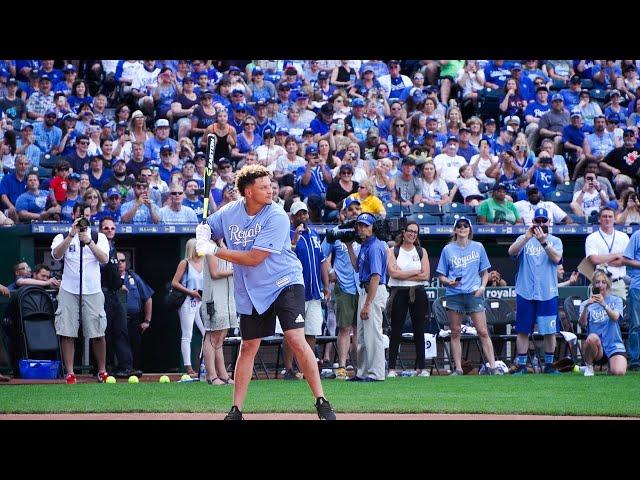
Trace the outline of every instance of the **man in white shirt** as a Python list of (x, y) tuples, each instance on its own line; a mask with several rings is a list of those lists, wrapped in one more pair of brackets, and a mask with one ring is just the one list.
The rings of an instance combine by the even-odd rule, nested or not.
[(571, 217), (555, 203), (550, 201), (543, 201), (539, 190), (536, 185), (529, 185), (526, 190), (527, 194), (527, 200), (521, 200), (514, 203), (519, 212), (522, 219), (525, 225), (531, 226), (535, 210), (539, 208), (543, 208), (547, 210), (549, 214), (549, 225), (561, 223), (573, 223)]
[(594, 268), (602, 264), (607, 264), (607, 269), (611, 276), (612, 285), (611, 293), (626, 300), (627, 296), (627, 291), (624, 279), (626, 275), (626, 268), (622, 260), (624, 255), (623, 254), (629, 242), (629, 237), (625, 232), (614, 230), (615, 213), (613, 209), (607, 206), (602, 208), (599, 213), (599, 222), (600, 228), (595, 232), (588, 235), (585, 241), (585, 257), (593, 264)]
[(467, 165), (465, 158), (457, 154), (459, 144), (456, 136), (449, 136), (441, 154), (437, 155), (434, 159), (434, 162), (438, 176), (448, 183), (454, 183), (459, 175), (460, 166)]
[(161, 222), (167, 224), (178, 224), (191, 223), (196, 224), (198, 223), (198, 219), (194, 210), (189, 207), (182, 204), (184, 197), (184, 189), (182, 184), (172, 184), (170, 187), (170, 195), (166, 206), (162, 207), (160, 211)]
[[(94, 237), (89, 228), (84, 228), (78, 223), (82, 218), (89, 220), (91, 214), (89, 205), (79, 202), (73, 208), (74, 221), (67, 235), (57, 234), (51, 245), (51, 254), (53, 259), (59, 261), (64, 258), (64, 269), (58, 295), (58, 307), (55, 320), (56, 333), (61, 337), (61, 342), (63, 361), (66, 372), (66, 384), (76, 384), (76, 378), (73, 369), (75, 347), (74, 343), (77, 336), (80, 322), (79, 307), (80, 281), (82, 281), (82, 325), (84, 337), (93, 339), (93, 348), (98, 368), (98, 382), (103, 383), (108, 375), (106, 371), (106, 344), (105, 340), (106, 318), (104, 307), (104, 295), (101, 288), (101, 278), (100, 265), (108, 263), (109, 244), (105, 235), (101, 233)], [(82, 275), (80, 275), (80, 254), (82, 254)]]

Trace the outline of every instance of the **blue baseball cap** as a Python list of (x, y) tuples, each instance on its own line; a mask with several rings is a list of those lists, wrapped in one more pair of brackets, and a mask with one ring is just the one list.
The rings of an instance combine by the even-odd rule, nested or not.
[(75, 72), (77, 71), (74, 65), (72, 64), (67, 64), (64, 68), (63, 70), (65, 73), (70, 72)]
[(241, 95), (244, 96), (244, 91), (239, 89), (234, 89), (231, 93), (232, 96), (237, 96)]
[(356, 203), (360, 205), (360, 203), (359, 199), (352, 197), (348, 197), (344, 200), (343, 205), (343, 210), (350, 208), (348, 207), (354, 203)]
[(252, 75), (264, 75), (264, 72), (261, 67), (257, 66), (255, 67), (254, 67), (252, 71)]
[(79, 176), (81, 175), (76, 172), (73, 172), (68, 175), (67, 179), (70, 180), (80, 181), (81, 177)]
[(454, 135), (450, 135), (447, 139), (446, 143), (453, 142), (459, 143), (458, 137)]
[(55, 109), (47, 109), (45, 113), (45, 117), (48, 116), (53, 116), (57, 117), (57, 113)]
[(462, 221), (466, 221), (469, 225), (470, 230), (472, 231), (472, 224), (468, 217), (462, 216), (460, 216), (455, 219), (453, 226), (454, 229), (457, 228), (458, 224)]
[(615, 112), (611, 112), (607, 117), (606, 120), (612, 122), (616, 123), (620, 123), (620, 118), (619, 114)]
[(521, 63), (517, 62), (516, 62), (511, 66), (511, 70), (522, 70), (522, 66)]
[(274, 132), (271, 128), (267, 127), (263, 132), (263, 138), (272, 137), (274, 136)]
[(172, 146), (167, 144), (168, 145), (163, 145), (160, 149), (160, 153), (169, 152), (173, 153), (173, 149)]
[(318, 149), (316, 145), (314, 144), (310, 144), (312, 145), (307, 146), (305, 150), (305, 155), (309, 155), (310, 154), (315, 155), (313, 154), (318, 154)]
[(356, 222), (357, 223), (362, 223), (369, 226), (373, 226), (376, 221), (376, 219), (373, 214), (367, 213), (362, 213), (357, 217)]
[(555, 101), (564, 101), (564, 99), (562, 95), (558, 93), (556, 94), (554, 94), (552, 98), (552, 102)]
[(117, 196), (120, 197), (121, 195), (119, 189), (116, 187), (111, 187), (107, 192), (107, 198), (109, 198), (113, 196)]
[(242, 111), (242, 110), (246, 111), (247, 109), (247, 104), (242, 102), (234, 105), (234, 107), (233, 107), (235, 111)]
[(365, 105), (365, 103), (363, 99), (361, 98), (355, 98), (352, 102), (352, 106), (355, 107), (364, 107)]
[(542, 218), (546, 220), (548, 220), (549, 219), (548, 212), (545, 208), (539, 208), (535, 210), (533, 219), (540, 218)]

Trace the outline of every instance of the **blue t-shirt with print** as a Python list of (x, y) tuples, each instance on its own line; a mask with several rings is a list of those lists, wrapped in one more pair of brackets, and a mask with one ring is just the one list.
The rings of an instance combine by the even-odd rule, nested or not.
[(452, 280), (458, 277), (462, 277), (460, 284), (455, 287), (447, 286), (445, 292), (446, 296), (472, 293), (481, 287), (481, 278), (480, 273), (492, 267), (483, 245), (475, 241), (469, 241), (465, 247), (461, 246), (454, 242), (447, 244), (442, 251), (436, 271), (438, 273)]

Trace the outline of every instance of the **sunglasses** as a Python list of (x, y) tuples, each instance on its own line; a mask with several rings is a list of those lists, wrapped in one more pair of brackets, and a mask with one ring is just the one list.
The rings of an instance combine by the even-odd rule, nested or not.
[(419, 232), (416, 230), (406, 230), (406, 233), (412, 234), (416, 234), (416, 236)]
[(185, 192), (179, 191), (181, 192), (171, 192), (171, 195), (174, 196), (179, 196), (183, 194)]
[(102, 230), (109, 231), (115, 231), (115, 227), (102, 227)]
[(455, 228), (470, 228), (470, 224), (461, 222), (462, 223), (458, 223)]
[(537, 219), (533, 219), (533, 223), (538, 224), (543, 224), (548, 222), (548, 220), (547, 219), (539, 218), (535, 218)]
[(118, 262), (121, 263), (126, 263), (126, 259), (118, 259)]
[(351, 172), (344, 171), (346, 172), (341, 172), (342, 175), (353, 175), (353, 173)]
[(368, 187), (364, 186), (360, 186), (357, 188), (361, 189), (365, 189)]
[(79, 141), (81, 142), (76, 142), (80, 145), (89, 145), (89, 142), (87, 141)]
[(396, 123), (398, 124), (394, 124), (394, 126), (398, 127), (402, 127), (405, 126), (405, 123)]

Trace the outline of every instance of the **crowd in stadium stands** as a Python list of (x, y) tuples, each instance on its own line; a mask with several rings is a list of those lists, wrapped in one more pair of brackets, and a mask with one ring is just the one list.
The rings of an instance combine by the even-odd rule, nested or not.
[(194, 224), (202, 220), (207, 134), (217, 136), (209, 212), (238, 198), (233, 177), (243, 165), (261, 164), (273, 173), (273, 199), (287, 210), (299, 199), (306, 205), (310, 223), (335, 223), (344, 220), (344, 209), (355, 198), (364, 212), (383, 216), (409, 215), (419, 223), (452, 225), (462, 214), (473, 224), (531, 224), (536, 209), (546, 209), (550, 223), (603, 224), (602, 209), (608, 207), (606, 234), (613, 224), (640, 224), (638, 192), (640, 169), (640, 63), (635, 60), (67, 60), (0, 60), (0, 226), (37, 221), (72, 221), (73, 204), (81, 200), (90, 206), (93, 224), (108, 216), (117, 223)]
[[(335, 222), (347, 196), (363, 200), (363, 211), (381, 214), (411, 213), (416, 204), (439, 205), (441, 213), (453, 213), (460, 204), (473, 222), (518, 223), (532, 215), (525, 207), (530, 190), (537, 190), (539, 200), (552, 205), (555, 223), (595, 223), (600, 206), (613, 206), (618, 224), (640, 222), (637, 195), (638, 178), (639, 68), (634, 60), (402, 60), (221, 61), (201, 60), (1, 60), (0, 64), (1, 194), (3, 224), (44, 220), (69, 221), (72, 204), (81, 197), (92, 205), (92, 220), (110, 216), (120, 223), (194, 223), (202, 218), (202, 193), (207, 133), (216, 135), (214, 184), (210, 203), (215, 210), (236, 197), (233, 173), (244, 165), (261, 164), (273, 172), (286, 210), (297, 193), (308, 206), (311, 222)], [(451, 217), (439, 216), (434, 221), (452, 224)]]

